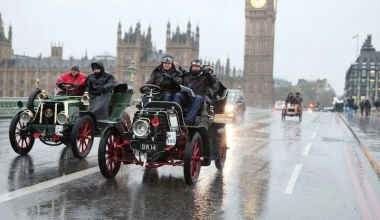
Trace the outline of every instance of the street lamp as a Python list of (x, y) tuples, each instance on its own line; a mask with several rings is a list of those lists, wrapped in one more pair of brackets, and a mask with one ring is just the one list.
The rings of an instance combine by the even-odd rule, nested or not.
[(130, 66), (128, 68), (128, 72), (130, 75), (130, 80), (129, 80), (132, 84), (134, 81), (134, 76), (136, 73), (137, 69), (135, 65), (135, 62), (133, 61), (131, 61)]

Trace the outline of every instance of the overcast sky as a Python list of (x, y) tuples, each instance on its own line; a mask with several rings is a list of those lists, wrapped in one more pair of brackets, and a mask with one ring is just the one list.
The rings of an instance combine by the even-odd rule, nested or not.
[[(136, 22), (141, 21), (142, 31), (146, 32), (149, 24), (152, 28), (152, 39), (158, 49), (165, 49), (166, 23), (170, 20), (173, 32), (178, 24), (182, 32), (186, 30), (187, 23), (190, 19), (194, 29), (199, 23), (201, 36), (200, 49), (200, 57), (215, 60), (219, 57), (224, 64), (229, 55), (232, 65), (243, 70), (244, 52), (244, 33), (245, 23), (244, 12), (245, 0), (194, 0), (190, 1), (176, 0), (58, 0), (0, 0), (0, 9), (7, 34), (9, 23), (13, 28), (13, 45), (14, 53), (36, 56), (41, 52), (43, 57), (50, 56), (50, 44), (56, 42), (63, 42), (63, 55), (66, 60), (71, 56), (79, 59), (87, 49), (89, 57), (106, 52), (116, 55), (116, 43), (117, 23), (121, 20), (123, 32), (128, 30), (131, 24), (135, 27)], [(278, 0), (278, 9), (276, 25), (274, 68), (274, 77), (284, 78), (295, 84), (299, 78), (309, 79), (326, 78), (339, 94), (343, 94), (345, 73), (351, 63), (355, 60), (357, 43), (353, 36), (359, 33), (360, 47), (368, 33), (372, 35), (372, 41), (375, 48), (380, 51), (380, 0)]]

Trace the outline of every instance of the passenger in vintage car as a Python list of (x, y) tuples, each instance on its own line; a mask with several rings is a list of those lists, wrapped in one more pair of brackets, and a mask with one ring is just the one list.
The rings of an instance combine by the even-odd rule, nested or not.
[(110, 73), (105, 71), (102, 60), (98, 60), (90, 64), (93, 70), (93, 73), (89, 74), (86, 81), (85, 92), (88, 92), (90, 96), (90, 111), (93, 112), (97, 120), (104, 120), (108, 119), (108, 110), (110, 98), (109, 92), (114, 88), (116, 84), (116, 80), (114, 76)]
[(202, 105), (203, 101), (209, 100), (209, 96), (208, 98), (210, 88), (212, 88), (216, 82), (215, 78), (213, 77), (207, 69), (202, 69), (202, 64), (200, 59), (194, 59), (191, 63), (190, 69), (189, 73), (184, 75), (183, 78), (182, 85), (187, 87), (193, 90), (195, 97), (190, 96), (190, 95), (183, 92), (176, 93), (173, 101), (181, 105), (187, 105), (191, 107), (187, 113), (185, 120), (185, 123), (190, 126), (194, 124), (197, 114)]

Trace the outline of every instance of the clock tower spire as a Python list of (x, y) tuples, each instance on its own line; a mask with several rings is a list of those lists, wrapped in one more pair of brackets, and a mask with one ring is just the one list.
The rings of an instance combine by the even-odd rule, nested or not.
[(247, 105), (262, 108), (271, 108), (273, 104), (272, 98), (274, 81), (273, 80), (273, 66), (275, 30), (275, 25), (277, 5), (277, 0), (245, 0), (245, 23), (246, 21), (245, 38), (244, 65), (244, 83), (243, 87)]

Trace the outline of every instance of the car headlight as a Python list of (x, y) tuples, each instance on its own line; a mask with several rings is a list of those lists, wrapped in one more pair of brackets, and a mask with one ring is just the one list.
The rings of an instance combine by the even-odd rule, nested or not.
[(226, 105), (225, 110), (228, 111), (233, 111), (235, 107), (233, 106), (235, 105)]
[(132, 130), (134, 134), (138, 137), (142, 137), (146, 136), (149, 131), (149, 123), (147, 121), (143, 120), (139, 120), (135, 121), (132, 127)]
[(57, 122), (60, 124), (64, 124), (68, 122), (69, 118), (69, 116), (64, 113), (66, 112), (62, 112), (58, 114), (57, 117)]
[(20, 120), (25, 123), (27, 123), (32, 119), (34, 115), (33, 114), (30, 110), (27, 110), (23, 112), (20, 114)]
[(89, 105), (89, 99), (90, 101), (89, 93), (87, 92), (85, 92), (83, 96), (81, 98), (81, 103), (82, 101), (84, 105)]

